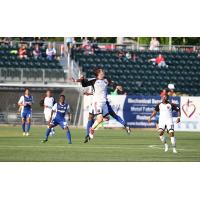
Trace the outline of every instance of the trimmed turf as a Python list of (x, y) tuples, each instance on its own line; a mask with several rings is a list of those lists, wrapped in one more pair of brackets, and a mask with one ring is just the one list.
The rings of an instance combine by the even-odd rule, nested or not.
[[(67, 144), (65, 132), (58, 127), (56, 130), (56, 136), (50, 137), (48, 143), (43, 144), (40, 140), (44, 138), (45, 127), (31, 127), (31, 136), (27, 137), (22, 135), (20, 126), (15, 127), (11, 126), (10, 127), (0, 126), (0, 161), (173, 161), (200, 161), (200, 133), (178, 132), (176, 133), (178, 154), (173, 154), (171, 148), (166, 154), (163, 150), (163, 146), (160, 141), (156, 132), (156, 131), (134, 129), (134, 133), (129, 136), (121, 129), (108, 129), (96, 131), (95, 138), (90, 142), (84, 145), (83, 141), (85, 130), (81, 129), (71, 129), (73, 145)], [(170, 144), (169, 138), (168, 143)]]

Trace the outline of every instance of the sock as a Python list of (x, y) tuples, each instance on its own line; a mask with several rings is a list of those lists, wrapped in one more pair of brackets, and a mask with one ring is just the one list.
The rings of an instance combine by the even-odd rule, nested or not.
[(172, 147), (176, 147), (176, 141), (175, 137), (171, 137), (171, 139)]
[(22, 123), (22, 129), (24, 133), (25, 131), (25, 123), (26, 122)]
[(161, 134), (160, 139), (162, 142), (163, 143), (165, 144), (166, 142), (166, 138), (163, 134), (162, 136)]
[(47, 128), (45, 135), (45, 139), (48, 140), (49, 135), (51, 131), (51, 128)]
[(71, 140), (71, 134), (69, 130), (66, 132), (66, 136), (68, 140), (68, 143), (72, 143)]
[(92, 126), (94, 122), (94, 120), (88, 120), (86, 131), (86, 137), (90, 135), (89, 134), (90, 129)]
[(31, 124), (32, 123), (27, 123), (26, 126), (26, 132), (29, 132)]
[(113, 115), (113, 118), (117, 120), (118, 122), (124, 126), (126, 125), (125, 121), (119, 116), (117, 115)]

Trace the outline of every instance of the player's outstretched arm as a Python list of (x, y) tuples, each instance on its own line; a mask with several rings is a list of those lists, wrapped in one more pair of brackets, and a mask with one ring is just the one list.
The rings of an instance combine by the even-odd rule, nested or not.
[(73, 77), (71, 78), (72, 82), (82, 82), (84, 78), (83, 74), (79, 79), (74, 79)]
[(152, 119), (155, 115), (156, 117), (157, 111), (154, 110), (148, 120), (148, 124), (149, 122), (150, 124)]
[(176, 123), (179, 123), (180, 122), (181, 112), (179, 108), (178, 112), (178, 116), (176, 120)]

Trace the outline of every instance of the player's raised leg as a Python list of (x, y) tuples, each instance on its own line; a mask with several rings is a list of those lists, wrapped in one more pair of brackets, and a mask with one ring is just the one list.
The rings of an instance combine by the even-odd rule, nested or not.
[(97, 126), (101, 123), (103, 122), (103, 116), (104, 115), (100, 114), (98, 115), (97, 116), (97, 117), (94, 123), (90, 129), (90, 130), (89, 136), (92, 140), (94, 136), (94, 131)]

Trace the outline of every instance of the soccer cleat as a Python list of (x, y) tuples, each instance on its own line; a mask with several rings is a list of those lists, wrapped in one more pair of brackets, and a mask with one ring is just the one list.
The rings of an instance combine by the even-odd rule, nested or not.
[(27, 131), (26, 136), (29, 136), (29, 133)]
[(128, 134), (132, 133), (131, 132), (131, 130), (129, 126), (125, 125), (125, 129)]
[(26, 136), (26, 134), (27, 133), (23, 132), (23, 136)]
[(45, 139), (41, 141), (41, 143), (45, 143), (49, 140)]
[(173, 147), (173, 153), (177, 153), (177, 151), (175, 147)]
[(167, 143), (165, 143), (165, 152), (167, 152), (169, 148)]
[(91, 126), (89, 135), (90, 139), (93, 139), (94, 137), (94, 130)]
[(85, 143), (89, 142), (90, 138), (88, 134), (85, 138), (84, 143)]

